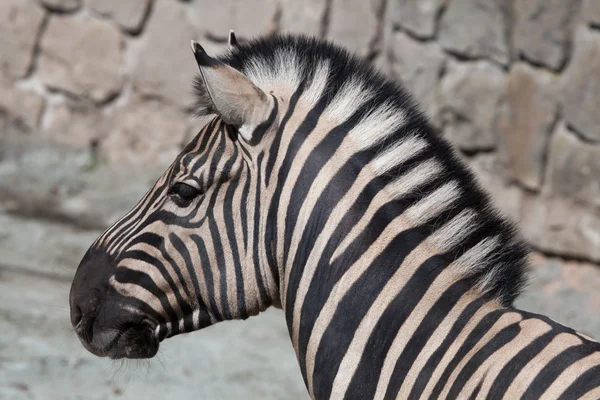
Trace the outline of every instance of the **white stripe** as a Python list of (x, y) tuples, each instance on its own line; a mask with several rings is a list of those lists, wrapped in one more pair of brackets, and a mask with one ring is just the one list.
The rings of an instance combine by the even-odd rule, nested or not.
[(412, 206), (406, 211), (406, 215), (413, 221), (416, 226), (424, 223), (436, 216), (455, 202), (460, 195), (461, 192), (456, 181), (452, 181), (445, 184), (421, 200), (416, 204)]
[(313, 108), (321, 97), (327, 85), (328, 78), (330, 66), (330, 62), (331, 61), (327, 60), (318, 64), (316, 68), (313, 77), (312, 81), (310, 85), (306, 91), (302, 95), (302, 100), (305, 104), (307, 108)]
[[(405, 122), (405, 113), (394, 105), (386, 103), (371, 111), (349, 134), (356, 142), (360, 149), (366, 149), (378, 144), (383, 140), (401, 127)], [(356, 94), (362, 96), (362, 94)]]
[(419, 154), (427, 147), (427, 142), (422, 138), (418, 136), (411, 136), (404, 139), (387, 149), (373, 160), (371, 164), (377, 174), (381, 175), (386, 173), (394, 167)]

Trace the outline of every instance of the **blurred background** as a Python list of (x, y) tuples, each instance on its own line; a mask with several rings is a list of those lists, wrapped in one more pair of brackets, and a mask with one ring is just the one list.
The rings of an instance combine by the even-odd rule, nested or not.
[(200, 41), (212, 55), (224, 51), (229, 28), (242, 39), (275, 32), (300, 32), (337, 41), (364, 56), (412, 91), (438, 130), (456, 144), (501, 208), (517, 222), (534, 250), (532, 284), (516, 305), (546, 315), (600, 338), (600, 88), (600, 0), (9, 0), (0, 0), (0, 333), (0, 399), (106, 399), (110, 398), (255, 399), (307, 398), (281, 312), (272, 310), (246, 322), (230, 322), (163, 342), (158, 358), (147, 362), (113, 362), (88, 355), (70, 329), (67, 303), (70, 280), (83, 253), (102, 230), (133, 205), (200, 127), (190, 116), (191, 79), (197, 69), (189, 48), (190, 38)]

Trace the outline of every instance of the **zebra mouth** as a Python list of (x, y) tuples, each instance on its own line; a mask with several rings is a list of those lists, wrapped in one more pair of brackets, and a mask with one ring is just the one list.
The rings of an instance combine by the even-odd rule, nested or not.
[(113, 341), (105, 354), (112, 359), (118, 359), (123, 358), (136, 359), (151, 358), (157, 353), (159, 346), (159, 342), (154, 332), (155, 330), (149, 323), (145, 322), (140, 325), (132, 326), (127, 328), (120, 332), (118, 336)]
[(86, 349), (96, 356), (103, 357), (108, 357), (112, 359), (119, 359), (123, 358), (136, 359), (152, 358), (157, 353), (159, 346), (159, 341), (155, 333), (155, 329), (151, 323), (145, 321), (138, 324), (132, 324), (124, 326), (119, 329), (106, 329), (93, 332), (92, 340), (79, 336), (80, 340)]

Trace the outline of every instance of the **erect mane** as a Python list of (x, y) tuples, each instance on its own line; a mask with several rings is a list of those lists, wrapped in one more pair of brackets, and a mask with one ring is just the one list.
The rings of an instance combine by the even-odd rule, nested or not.
[[(444, 178), (456, 181), (463, 192), (468, 194), (465, 199), (450, 207), (469, 207), (477, 212), (477, 224), (482, 232), (494, 232), (494, 236), (500, 243), (489, 256), (484, 257), (471, 270), (461, 271), (466, 279), (472, 280), (488, 297), (498, 299), (503, 305), (510, 305), (520, 293), (526, 282), (527, 264), (527, 248), (513, 224), (499, 214), (466, 165), (455, 153), (450, 144), (433, 130), (430, 123), (409, 94), (400, 84), (385, 76), (366, 61), (329, 42), (304, 36), (287, 35), (264, 37), (236, 46), (218, 59), (240, 71), (259, 87), (269, 83), (290, 89), (290, 94), (304, 90), (320, 71), (319, 67), (325, 64), (331, 66), (327, 72), (326, 87), (319, 96), (339, 100), (336, 96), (350, 85), (368, 89), (371, 95), (356, 112), (359, 119), (379, 111), (401, 115), (403, 122), (401, 129), (390, 131), (371, 154), (372, 158), (381, 156), (395, 144), (414, 134), (427, 142), (428, 154), (435, 156), (444, 169)], [(197, 77), (194, 83), (194, 91), (196, 95), (196, 114), (203, 115), (213, 113), (209, 98), (201, 78)], [(447, 221), (435, 220), (427, 223), (441, 226)], [(385, 172), (390, 175), (402, 172), (390, 170)], [(311, 95), (305, 91), (302, 95)]]

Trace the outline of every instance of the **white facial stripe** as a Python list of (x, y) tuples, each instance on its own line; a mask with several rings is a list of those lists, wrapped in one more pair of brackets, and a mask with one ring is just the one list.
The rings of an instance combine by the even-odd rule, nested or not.
[(109, 285), (118, 293), (124, 296), (139, 299), (143, 301), (156, 313), (160, 315), (167, 315), (159, 299), (153, 294), (146, 289), (139, 285), (128, 283), (120, 283), (112, 276), (109, 280)]

